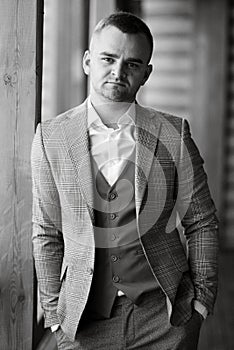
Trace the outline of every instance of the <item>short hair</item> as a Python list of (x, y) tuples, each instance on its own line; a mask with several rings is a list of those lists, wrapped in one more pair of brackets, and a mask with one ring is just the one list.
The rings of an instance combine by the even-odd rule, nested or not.
[(147, 39), (150, 46), (150, 55), (149, 57), (151, 58), (153, 50), (153, 37), (149, 28), (144, 21), (135, 15), (131, 14), (132, 13), (122, 11), (118, 11), (118, 12), (113, 13), (107, 17), (106, 17), (99, 21), (94, 30), (94, 33), (100, 32), (103, 29), (109, 26), (113, 26), (119, 29), (121, 32), (129, 34), (144, 34)]

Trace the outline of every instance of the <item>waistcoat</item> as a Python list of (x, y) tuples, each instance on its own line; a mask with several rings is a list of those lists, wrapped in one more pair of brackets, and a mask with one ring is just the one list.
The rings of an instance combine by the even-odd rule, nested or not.
[(152, 291), (158, 287), (157, 283), (152, 273), (139, 240), (137, 231), (136, 222), (135, 191), (134, 189), (135, 163), (129, 160), (116, 182), (111, 187), (99, 170), (93, 158), (93, 165), (94, 191), (94, 214), (95, 220), (94, 224), (95, 240), (95, 261), (93, 278), (90, 292), (85, 311), (91, 318), (110, 318), (112, 307), (119, 289), (136, 304), (140, 301), (141, 296), (146, 292)]

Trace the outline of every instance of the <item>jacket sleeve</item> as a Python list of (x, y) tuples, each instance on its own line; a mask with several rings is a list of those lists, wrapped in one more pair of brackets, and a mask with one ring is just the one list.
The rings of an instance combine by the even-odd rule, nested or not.
[(218, 249), (218, 221), (215, 214), (216, 209), (211, 198), (207, 182), (207, 177), (203, 167), (203, 161), (195, 144), (191, 137), (188, 122), (183, 119), (182, 126), (182, 136), (179, 175), (179, 189), (178, 193), (179, 201), (179, 210), (182, 224), (187, 242), (188, 252), (188, 256), (191, 274), (195, 289), (195, 299), (207, 308), (208, 312), (212, 314), (217, 291), (217, 271)]
[(42, 128), (39, 123), (33, 142), (31, 156), (33, 192), (33, 233), (32, 237), (33, 245), (33, 251), (40, 295), (41, 304), (44, 311), (45, 319), (45, 328), (58, 323), (57, 314), (56, 312), (57, 308), (58, 297), (60, 289), (60, 274), (63, 257), (64, 246), (62, 234), (61, 219), (61, 212), (59, 196), (47, 156), (43, 141)]

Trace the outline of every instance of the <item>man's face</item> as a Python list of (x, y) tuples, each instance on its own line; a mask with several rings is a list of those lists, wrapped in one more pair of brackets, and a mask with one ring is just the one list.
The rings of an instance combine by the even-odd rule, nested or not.
[(83, 63), (85, 73), (90, 76), (91, 90), (91, 97), (100, 102), (130, 102), (134, 101), (136, 94), (139, 89), (147, 80), (152, 70), (152, 66), (148, 64), (150, 53), (150, 46), (146, 37), (142, 34), (127, 34), (122, 32), (117, 28), (113, 26), (105, 27), (100, 33), (95, 33), (91, 42), (90, 50), (85, 52)]

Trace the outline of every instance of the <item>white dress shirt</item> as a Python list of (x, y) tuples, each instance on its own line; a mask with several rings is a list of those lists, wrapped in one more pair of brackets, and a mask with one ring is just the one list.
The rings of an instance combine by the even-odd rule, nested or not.
[(108, 127), (104, 124), (89, 100), (88, 107), (88, 127), (91, 149), (91, 154), (97, 165), (99, 170), (100, 170), (110, 185), (113, 185), (120, 175), (127, 162), (135, 151), (135, 103), (132, 103), (126, 113), (125, 113), (117, 120), (117, 128)]

